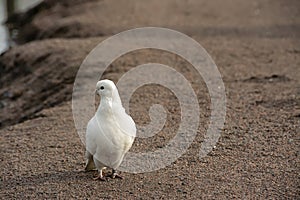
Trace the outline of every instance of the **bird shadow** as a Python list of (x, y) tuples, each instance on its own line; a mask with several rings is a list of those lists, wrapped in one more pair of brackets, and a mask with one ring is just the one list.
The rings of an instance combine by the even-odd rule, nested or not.
[(63, 183), (70, 182), (74, 182), (87, 180), (91, 180), (92, 176), (91, 173), (95, 173), (93, 171), (89, 172), (86, 172), (82, 170), (74, 170), (72, 171), (62, 171), (50, 173), (45, 173), (33, 175), (25, 176), (21, 176), (13, 178), (8, 178), (6, 179), (2, 177), (2, 185), (1, 189), (11, 189), (13, 185), (14, 186), (34, 186), (39, 185), (45, 183), (52, 183), (65, 182)]

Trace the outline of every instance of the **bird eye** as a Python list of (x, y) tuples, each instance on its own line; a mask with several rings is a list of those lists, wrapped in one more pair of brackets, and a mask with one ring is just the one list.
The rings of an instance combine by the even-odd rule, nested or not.
[(102, 86), (101, 85), (100, 90), (103, 90), (104, 88), (104, 86)]

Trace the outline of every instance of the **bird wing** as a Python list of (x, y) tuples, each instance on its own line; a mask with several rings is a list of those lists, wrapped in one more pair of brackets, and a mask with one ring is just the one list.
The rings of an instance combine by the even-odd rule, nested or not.
[(114, 89), (113, 93), (112, 104), (112, 110), (114, 119), (117, 125), (122, 132), (131, 137), (136, 137), (136, 128), (135, 123), (131, 117), (126, 112), (123, 106), (117, 89)]
[(90, 154), (94, 155), (96, 153), (97, 145), (96, 141), (97, 135), (95, 119), (95, 115), (88, 123), (86, 131), (86, 149)]

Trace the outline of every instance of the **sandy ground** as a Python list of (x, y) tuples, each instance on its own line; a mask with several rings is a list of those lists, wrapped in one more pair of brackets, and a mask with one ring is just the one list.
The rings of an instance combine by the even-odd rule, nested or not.
[[(300, 38), (298, 1), (240, 1), (236, 0), (220, 1), (144, 1), (87, 1), (78, 0), (72, 3), (65, 1), (47, 1), (37, 9), (11, 19), (20, 30), (20, 40), (23, 44), (13, 48), (0, 56), (0, 112), (1, 128), (0, 132), (1, 144), (1, 189), (0, 194), (2, 199), (41, 199), (45, 198), (78, 199), (179, 199), (229, 199), (233, 198), (246, 199), (296, 199), (300, 197), (299, 180), (300, 65)], [(215, 149), (199, 161), (198, 154), (210, 117), (210, 103), (208, 91), (201, 77), (197, 76), (189, 64), (173, 55), (156, 51), (144, 51), (134, 52), (116, 60), (106, 72), (105, 77), (117, 81), (123, 73), (139, 64), (156, 61), (172, 66), (190, 80), (197, 96), (201, 110), (198, 134), (186, 153), (171, 165), (154, 172), (138, 174), (122, 173), (124, 180), (111, 179), (107, 182), (93, 181), (94, 172), (84, 173), (84, 148), (75, 129), (70, 102), (74, 77), (81, 62), (91, 49), (110, 35), (131, 28), (142, 26), (160, 26), (172, 28), (183, 32), (195, 39), (205, 48), (215, 61), (222, 75), (226, 89), (227, 101), (227, 112), (225, 125)], [(159, 134), (147, 139), (137, 138), (131, 151), (137, 152), (153, 150), (164, 146), (176, 133), (180, 119), (180, 111), (178, 101), (170, 91), (158, 86), (148, 86), (139, 89), (132, 97), (130, 108), (133, 119), (139, 124), (145, 124), (149, 122), (148, 110), (150, 105), (159, 102), (167, 108), (168, 119), (165, 127)]]

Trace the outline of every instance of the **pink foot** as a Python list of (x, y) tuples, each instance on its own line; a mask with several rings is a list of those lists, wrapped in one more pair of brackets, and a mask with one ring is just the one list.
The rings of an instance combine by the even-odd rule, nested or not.
[(94, 180), (107, 181), (107, 179), (105, 177), (97, 175), (99, 176), (96, 177), (92, 179)]

